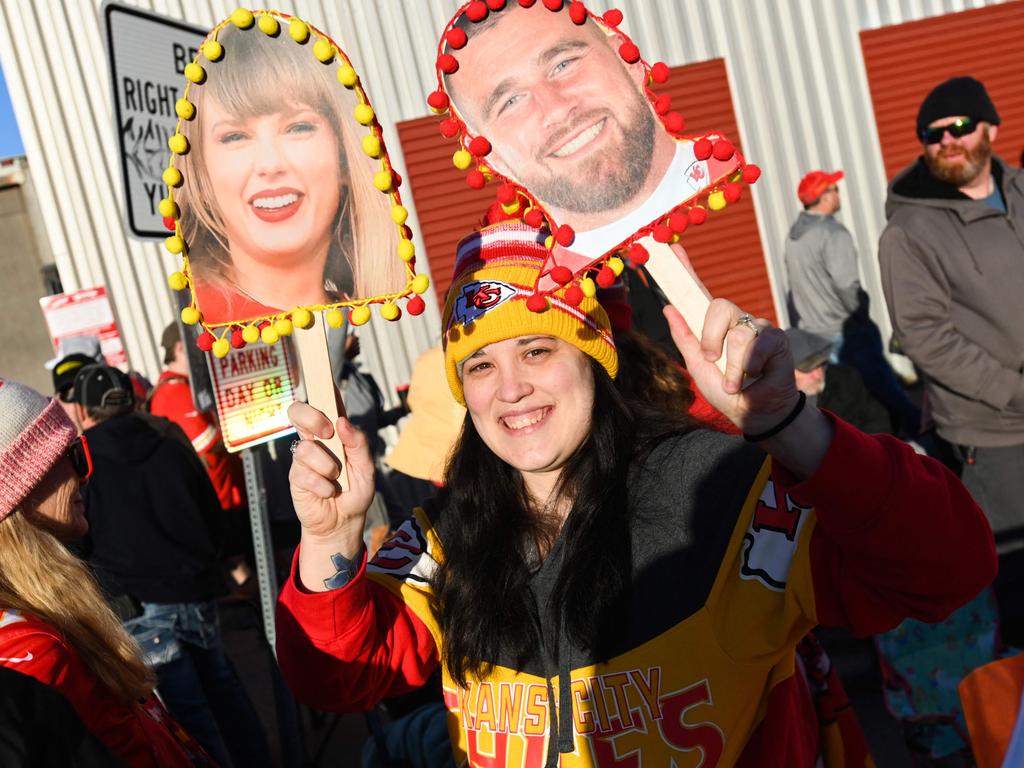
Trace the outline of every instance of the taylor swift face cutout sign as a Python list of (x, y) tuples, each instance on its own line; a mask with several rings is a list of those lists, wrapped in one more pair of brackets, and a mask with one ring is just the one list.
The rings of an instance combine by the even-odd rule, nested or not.
[[(753, 182), (760, 171), (746, 164), (727, 139), (717, 134), (684, 136), (682, 115), (672, 110), (669, 98), (652, 90), (668, 79), (665, 64), (647, 65), (630, 39), (618, 29), (623, 14), (613, 10), (598, 18), (580, 3), (557, 0), (475, 0), (464, 5), (448, 25), (440, 42), (437, 63), (438, 89), (427, 98), (435, 112), (448, 114), (441, 124), (442, 133), (462, 143), (452, 161), (466, 172), (469, 185), (480, 188), (491, 179), (501, 182), (497, 196), (509, 214), (525, 203), (524, 218), (531, 224), (548, 226), (554, 232), (550, 265), (535, 287), (540, 296), (575, 280), (594, 265), (605, 262), (604, 280), (611, 282), (622, 263), (612, 256), (647, 235), (662, 243), (674, 242), (688, 226), (703, 223), (708, 212), (740, 199), (742, 181)], [(645, 261), (642, 247), (629, 252), (636, 262)]]
[(181, 315), (187, 323), (201, 322), (206, 329), (199, 342), (219, 355), (260, 337), (268, 344), (297, 326), (309, 327), (314, 311), (327, 310), (326, 322), (340, 327), (347, 306), (352, 324), (366, 323), (374, 303), (387, 320), (401, 315), (398, 300), (408, 297), (407, 311), (417, 315), (425, 308), (418, 294), (427, 289), (427, 277), (414, 275), (414, 251), (394, 173), (372, 108), (349, 59), (328, 36), (301, 20), (277, 12), (238, 10), (209, 33), (194, 61), (186, 67), (186, 95), (178, 102), (179, 128), (169, 143), (173, 154), (164, 178), (170, 191), (160, 208), (174, 234), (167, 239), (168, 249), (183, 256), (183, 269), (171, 276), (172, 288), (190, 289), (192, 301)]

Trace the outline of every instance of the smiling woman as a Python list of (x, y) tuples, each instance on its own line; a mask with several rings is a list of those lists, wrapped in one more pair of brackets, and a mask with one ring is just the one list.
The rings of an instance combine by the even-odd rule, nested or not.
[(374, 186), (374, 174), (380, 171), (380, 161), (366, 151), (352, 116), (359, 102), (355, 94), (337, 81), (334, 69), (286, 34), (269, 35), (255, 29), (244, 31), (228, 24), (217, 33), (223, 55), (214, 63), (204, 62), (206, 81), (189, 86), (196, 116), (180, 128), (192, 148), (180, 161), (185, 183), (176, 199), (181, 207), (182, 233), (188, 248), (197, 301), (205, 323), (237, 322), (287, 309), (397, 293), (405, 289), (406, 271), (396, 254), (400, 234), (390, 216), (391, 200)]

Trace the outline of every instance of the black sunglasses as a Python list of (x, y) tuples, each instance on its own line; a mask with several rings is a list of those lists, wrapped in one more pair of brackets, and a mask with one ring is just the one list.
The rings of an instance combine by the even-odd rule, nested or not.
[(954, 138), (959, 138), (972, 133), (977, 129), (978, 121), (972, 118), (962, 118), (948, 125), (937, 127), (931, 127), (923, 129), (920, 133), (920, 137), (923, 143), (929, 145), (936, 144), (941, 142), (946, 131)]
[(93, 464), (86, 437), (82, 435), (72, 442), (68, 448), (65, 454), (69, 459), (76, 473), (82, 481), (87, 480), (91, 475), (93, 471)]

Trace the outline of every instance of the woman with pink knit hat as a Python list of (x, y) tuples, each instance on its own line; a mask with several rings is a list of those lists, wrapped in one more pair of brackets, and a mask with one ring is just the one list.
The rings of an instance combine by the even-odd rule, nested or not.
[[(362, 524), (373, 493), (373, 470), (365, 439), (343, 417), (334, 424), (307, 405), (293, 404), (290, 414), (301, 435), (289, 480), (303, 535), (278, 610), (278, 659), (296, 697), (322, 710), (355, 711), (423, 684), (439, 666), (456, 765), (503, 767), (655, 765), (796, 767), (834, 764), (836, 734), (819, 735), (813, 698), (795, 664), (797, 643), (819, 622), (868, 635), (912, 615), (936, 622), (979, 592), (995, 576), (994, 544), (984, 516), (954, 475), (891, 438), (867, 435), (807, 403), (797, 390), (785, 334), (721, 298), (712, 302), (699, 339), (674, 309), (665, 311), (674, 339), (704, 397), (743, 433), (742, 437), (698, 428), (683, 414), (628, 400), (615, 382), (619, 361), (606, 312), (573, 283), (551, 293), (538, 313), (533, 288), (546, 262), (545, 232), (513, 220), (484, 228), (461, 241), (443, 316), (445, 371), (451, 394), (468, 409), (462, 432), (447, 466), (445, 492), (413, 514), (369, 564), (362, 549)], [(316, 441), (336, 431), (345, 447), (350, 490), (338, 490), (338, 465)], [(870, 764), (864, 753), (848, 764)], [(715, 364), (725, 354), (725, 374)]]
[[(153, 679), (139, 656), (139, 651), (104, 600), (87, 567), (63, 546), (89, 530), (79, 489), (93, 471), (88, 446), (57, 401), (20, 384), (0, 378), (0, 665), (53, 689), (69, 703), (86, 729), (117, 759), (113, 764), (145, 767), (213, 765), (203, 751), (176, 725), (153, 694)], [(44, 749), (49, 756), (63, 755), (60, 764), (78, 765), (70, 735), (62, 734), (67, 752), (53, 751), (53, 745), (27, 745), (26, 750)]]

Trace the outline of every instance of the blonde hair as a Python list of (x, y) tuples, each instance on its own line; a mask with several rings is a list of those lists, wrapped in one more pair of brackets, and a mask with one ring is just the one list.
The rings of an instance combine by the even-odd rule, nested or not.
[(0, 606), (25, 612), (51, 625), (74, 649), (82, 661), (98, 680), (126, 704), (132, 704), (151, 694), (155, 685), (152, 675), (143, 662), (137, 645), (124, 629), (106, 602), (86, 565), (67, 550), (52, 534), (33, 525), (19, 509), (0, 523)]
[(308, 45), (296, 44), (286, 33), (272, 39), (256, 29), (242, 31), (229, 24), (220, 30), (217, 37), (224, 47), (223, 58), (215, 63), (202, 62), (208, 74), (205, 83), (189, 87), (189, 99), (196, 105), (195, 119), (182, 122), (180, 131), (189, 139), (191, 150), (177, 162), (185, 180), (176, 198), (180, 205), (183, 234), (196, 276), (203, 281), (224, 284), (231, 270), (230, 246), (221, 213), (217, 207), (203, 153), (204, 100), (214, 99), (236, 119), (272, 114), (297, 103), (306, 105), (325, 118), (338, 140), (340, 174), (343, 180), (340, 203), (323, 278), (347, 298), (367, 298), (399, 292), (405, 288), (405, 267), (397, 257), (398, 229), (390, 217), (391, 199), (373, 186), (373, 173), (380, 169), (379, 162), (368, 157), (363, 150), (353, 113), (359, 99), (335, 79), (335, 67), (317, 61)]

